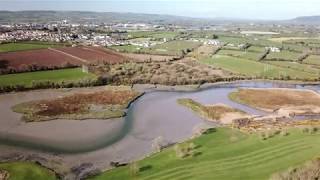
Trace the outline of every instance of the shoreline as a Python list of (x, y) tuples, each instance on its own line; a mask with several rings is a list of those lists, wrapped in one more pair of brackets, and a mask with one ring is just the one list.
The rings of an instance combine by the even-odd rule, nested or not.
[[(288, 81), (282, 80), (257, 79), (243, 79), (241, 80), (223, 81), (219, 81), (211, 83), (197, 84), (178, 85), (170, 86), (172, 85), (154, 84), (141, 84), (121, 85), (118, 86), (125, 86), (133, 88), (136, 86), (145, 86), (140, 90), (143, 92), (150, 92), (150, 90), (167, 91), (174, 91), (181, 92), (202, 90), (204, 89), (213, 87), (219, 85), (231, 84), (245, 82), (261, 82), (280, 83), (284, 84), (301, 85), (320, 85), (320, 81), (306, 81), (292, 80)], [(85, 87), (63, 88), (51, 88), (37, 89), (33, 89), (21, 91), (14, 91), (10, 92), (0, 93), (0, 95), (12, 94), (16, 94), (26, 92), (35, 92), (47, 90), (55, 90), (64, 92), (65, 91), (70, 91), (74, 89), (94, 89), (104, 87), (117, 87), (117, 85), (109, 84), (111, 85), (107, 85), (91, 86)]]
[[(56, 153), (40, 152), (22, 147), (1, 145), (0, 148), (3, 155), (9, 155), (15, 152), (26, 157), (33, 154), (37, 154), (41, 157), (50, 161), (53, 159), (59, 158), (58, 162), (60, 162), (65, 166), (69, 168), (76, 166), (79, 162), (84, 163), (93, 163), (95, 168), (96, 167), (102, 170), (107, 170), (112, 168), (109, 163), (109, 161), (120, 162), (130, 162), (137, 159), (142, 159), (150, 155), (149, 141), (153, 138), (153, 134), (158, 134), (157, 129), (152, 129), (148, 124), (151, 116), (144, 119), (139, 119), (139, 123), (133, 122), (135, 127), (121, 140), (111, 145), (92, 152), (81, 154), (70, 154)], [(240, 80), (236, 81), (226, 82), (209, 83), (201, 85), (173, 86), (169, 86), (146, 84), (134, 85), (130, 88), (142, 93), (141, 95), (128, 104), (128, 116), (132, 117), (132, 111), (139, 111), (154, 104), (153, 93), (154, 92), (171, 92), (174, 94), (180, 92), (190, 93), (195, 92), (200, 92), (212, 88), (230, 84), (245, 83), (249, 83), (250, 86), (255, 86), (255, 82), (259, 87), (259, 84), (263, 86), (263, 83), (275, 83), (299, 85), (300, 83), (295, 82), (273, 81), (249, 80)], [(101, 86), (97, 87), (82, 88), (60, 89), (55, 89), (35, 90), (31, 92), (47, 94), (49, 92), (55, 92), (55, 94), (69, 94), (75, 91), (81, 91), (81, 92), (102, 90), (109, 86)], [(182, 109), (181, 112), (189, 117), (185, 119), (188, 124), (192, 119), (195, 121), (197, 115), (191, 117), (192, 111)], [(3, 96), (28, 95), (30, 92), (18, 92), (0, 95), (0, 99)], [(187, 134), (182, 134), (176, 139), (171, 139), (175, 137), (175, 135), (171, 135), (167, 138), (173, 142), (179, 141), (181, 137), (183, 137)], [(160, 97), (157, 96), (158, 100), (170, 99), (171, 96), (164, 93)], [(49, 165), (48, 167), (53, 168), (61, 175), (60, 169), (56, 169), (55, 166)], [(160, 134), (164, 132), (167, 133), (173, 129), (166, 127), (166, 131), (161, 132)], [(68, 171), (67, 176), (75, 175)], [(163, 126), (168, 123), (161, 120)], [(91, 169), (84, 169), (84, 173)], [(168, 109), (173, 109), (170, 107), (164, 107)], [(132, 151), (128, 152), (130, 146)], [(150, 111), (147, 109), (141, 112)], [(306, 85), (311, 83), (302, 83)], [(181, 139), (185, 141), (186, 137)], [(171, 116), (169, 112), (167, 116)], [(128, 121), (128, 119), (124, 119), (124, 121)], [(141, 106), (142, 101), (144, 105)], [(167, 121), (171, 121), (169, 118)], [(194, 127), (192, 124), (190, 127)], [(105, 128), (104, 131), (108, 131)], [(162, 114), (157, 114), (158, 116)]]

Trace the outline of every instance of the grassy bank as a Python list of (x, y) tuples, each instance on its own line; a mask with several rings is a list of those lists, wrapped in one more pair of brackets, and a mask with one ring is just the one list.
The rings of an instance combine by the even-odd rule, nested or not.
[(117, 168), (106, 172), (92, 179), (98, 180), (119, 179), (155, 179), (159, 180), (164, 179), (217, 179), (221, 180), (228, 179), (228, 180), (235, 179), (267, 179), (274, 173), (285, 170), (290, 167), (298, 165), (319, 155), (320, 144), (314, 142), (319, 140), (320, 134), (308, 134), (304, 133), (299, 129), (292, 129), (288, 131), (290, 135), (284, 136), (278, 135), (266, 140), (262, 140), (257, 134), (244, 134), (239, 131), (226, 128), (219, 128), (214, 132), (205, 134), (198, 138), (183, 144), (194, 144), (194, 150), (198, 154), (195, 156), (190, 156), (183, 158), (178, 157), (174, 147), (166, 149), (152, 156), (128, 166)]
[(41, 71), (24, 73), (12, 74), (4, 75), (0, 75), (0, 87), (3, 86), (8, 86), (23, 85), (27, 87), (31, 87), (33, 82), (41, 81), (40, 82), (48, 81), (52, 82), (57, 83), (64, 81), (75, 81), (80, 80), (86, 78), (88, 79), (95, 78), (95, 75), (82, 72), (81, 68), (74, 68), (72, 69), (51, 70), (49, 71)]
[(57, 179), (55, 175), (52, 171), (48, 170), (33, 163), (23, 162), (14, 162), (12, 163), (1, 163), (0, 165), (0, 169), (2, 169), (8, 172), (9, 172), (10, 177), (8, 178), (11, 180), (53, 180)]

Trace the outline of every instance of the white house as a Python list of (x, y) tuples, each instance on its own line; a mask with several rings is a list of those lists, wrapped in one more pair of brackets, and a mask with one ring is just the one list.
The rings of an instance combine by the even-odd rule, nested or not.
[(212, 39), (214, 40), (208, 40), (205, 44), (209, 45), (218, 46), (222, 43), (218, 40), (216, 40)]
[(272, 52), (281, 52), (280, 48), (276, 47), (266, 47), (266, 50), (270, 50)]

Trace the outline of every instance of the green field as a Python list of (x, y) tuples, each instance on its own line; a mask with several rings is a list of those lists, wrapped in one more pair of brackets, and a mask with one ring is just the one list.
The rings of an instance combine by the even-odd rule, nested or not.
[(247, 50), (251, 52), (261, 52), (261, 53), (266, 51), (265, 47), (255, 46), (250, 46)]
[(267, 64), (262, 63), (245, 59), (227, 56), (220, 55), (216, 55), (212, 58), (209, 58), (201, 60), (201, 62), (209, 65), (213, 65), (213, 66), (222, 68), (230, 71), (236, 73), (252, 77), (278, 78), (285, 77), (289, 76), (290, 78), (295, 79), (315, 79), (319, 76), (311, 73), (305, 72), (304, 72), (288, 68), (285, 68)]
[(318, 55), (311, 55), (307, 57), (303, 62), (303, 63), (316, 65), (320, 65), (320, 56)]
[(196, 48), (202, 44), (198, 42), (188, 41), (171, 41), (164, 43), (160, 44), (147, 48), (137, 46), (133, 45), (116, 46), (112, 46), (111, 48), (120, 52), (135, 53), (144, 53), (148, 54), (165, 55), (171, 55), (175, 56), (177, 55), (181, 55), (182, 51), (183, 50), (192, 49)]
[(264, 61), (264, 63), (266, 63), (279, 66), (282, 67), (294, 69), (299, 71), (303, 71), (316, 74), (319, 75), (320, 75), (320, 70), (319, 68), (315, 68), (315, 66), (306, 64), (301, 64), (296, 62), (280, 61)]
[(238, 57), (242, 56), (242, 55), (246, 53), (244, 51), (236, 50), (231, 50), (223, 49), (219, 51), (218, 54), (221, 55), (235, 56)]
[(14, 43), (0, 44), (0, 52), (6, 52), (21, 51), (28, 50), (41, 49), (45, 49), (51, 47), (59, 47), (62, 45), (54, 44), (54, 45), (46, 43), (29, 43), (25, 42), (27, 43)]
[(298, 53), (284, 50), (280, 52), (270, 52), (266, 58), (267, 59), (271, 60), (275, 59), (280, 60), (297, 61), (299, 57), (300, 55), (301, 57), (301, 53)]
[(288, 130), (289, 135), (285, 136), (280, 135), (276, 135), (264, 141), (258, 134), (244, 134), (239, 131), (226, 128), (219, 128), (214, 132), (205, 134), (198, 138), (184, 143), (179, 146), (189, 146), (192, 142), (194, 146), (192, 155), (182, 158), (177, 156), (175, 148), (171, 147), (140, 161), (136, 162), (135, 167), (139, 166), (138, 171), (132, 171), (135, 169), (133, 165), (117, 168), (106, 172), (92, 179), (98, 180), (127, 179), (137, 179), (141, 180), (154, 179), (160, 180), (173, 179), (197, 179), (238, 180), (242, 179), (251, 180), (262, 180), (267, 179), (273, 174), (301, 164), (320, 155), (320, 144), (318, 143), (320, 134), (313, 134), (303, 133), (301, 129), (294, 129)]
[(0, 75), (0, 86), (6, 86), (13, 85), (11, 86), (18, 85), (26, 85), (24, 86), (29, 87), (31, 86), (33, 81), (49, 81), (54, 82), (71, 81), (75, 81), (80, 80), (85, 78), (87, 79), (91, 78), (95, 78), (95, 76), (91, 74), (83, 73), (81, 68), (74, 68), (72, 69), (53, 70), (51, 71), (41, 71), (24, 73), (12, 74), (4, 75)]
[(130, 38), (151, 38), (160, 39), (165, 38), (170, 39), (174, 38), (180, 34), (178, 32), (166, 31), (135, 31), (127, 33), (127, 36)]
[(168, 55), (181, 55), (181, 51), (183, 50), (190, 49), (190, 50), (195, 48), (201, 45), (201, 43), (192, 41), (169, 41), (169, 42), (153, 46), (145, 51), (151, 54)]
[(218, 55), (225, 55), (229, 56), (238, 57), (251, 60), (255, 60), (257, 61), (261, 55), (263, 53), (253, 52), (244, 51), (234, 50), (223, 50), (225, 49), (218, 51)]
[(2, 169), (8, 171), (10, 175), (9, 179), (12, 180), (53, 180), (57, 179), (54, 173), (44, 168), (32, 163), (24, 162), (14, 162), (12, 163), (1, 163), (0, 165), (0, 169)]

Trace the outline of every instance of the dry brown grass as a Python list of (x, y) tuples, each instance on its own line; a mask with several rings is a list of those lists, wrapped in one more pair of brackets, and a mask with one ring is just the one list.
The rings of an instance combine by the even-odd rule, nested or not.
[(121, 116), (123, 115), (123, 110), (128, 104), (131, 101), (141, 94), (133, 91), (127, 90), (117, 91), (107, 90), (98, 92), (82, 94), (79, 93), (64, 97), (55, 99), (35, 101), (19, 104), (13, 107), (14, 111), (25, 114), (24, 118), (28, 121), (38, 121), (54, 119), (59, 118), (68, 118), (71, 114), (70, 119), (74, 118), (78, 119), (107, 118)]
[(272, 111), (290, 106), (320, 106), (320, 96), (316, 93), (312, 91), (308, 90), (301, 90), (279, 89), (240, 89), (236, 92), (232, 92), (229, 96), (231, 100), (244, 104), (257, 108), (269, 111)]

